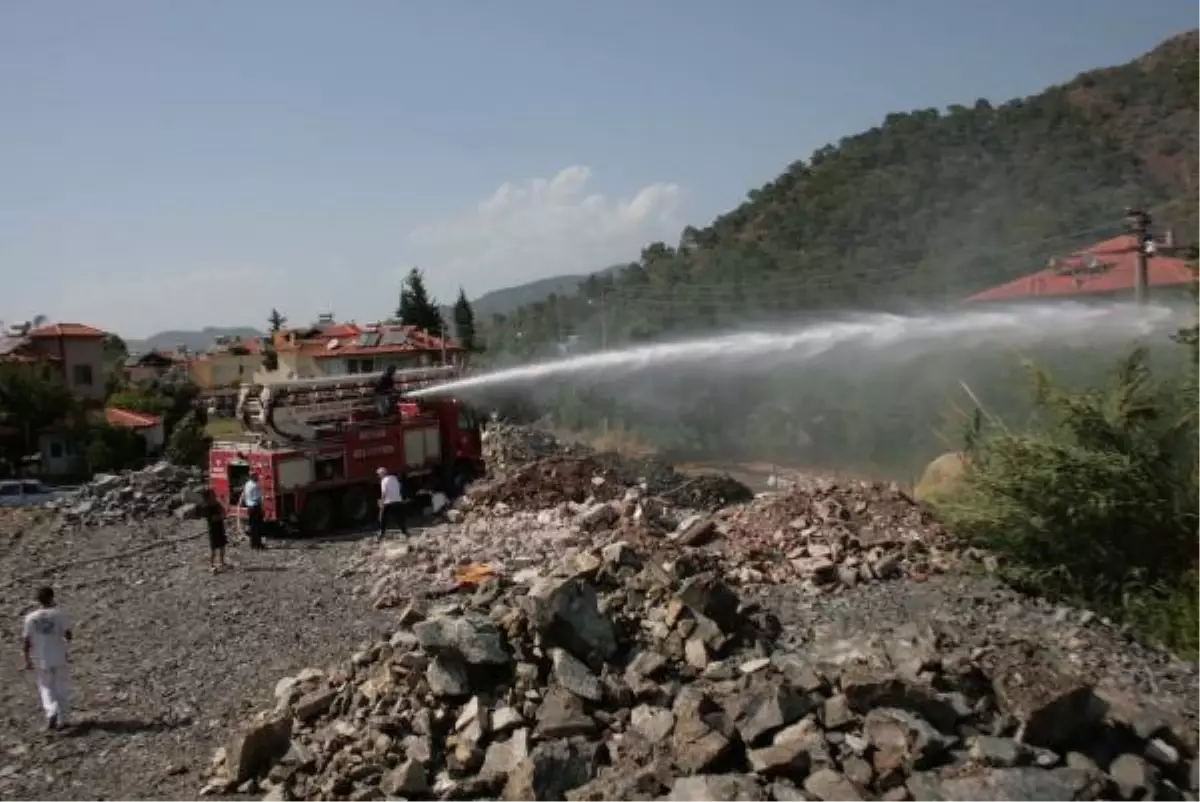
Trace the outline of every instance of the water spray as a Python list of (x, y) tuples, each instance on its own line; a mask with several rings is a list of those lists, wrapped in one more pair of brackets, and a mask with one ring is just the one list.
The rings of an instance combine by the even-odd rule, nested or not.
[(750, 331), (594, 353), (498, 370), (412, 392), (413, 397), (462, 394), (525, 385), (566, 377), (622, 378), (648, 370), (687, 366), (724, 367), (733, 371), (776, 366), (800, 366), (825, 355), (837, 355), (849, 361), (870, 355), (909, 355), (988, 345), (1012, 347), (1030, 346), (1049, 341), (1061, 345), (1116, 344), (1166, 331), (1179, 322), (1176, 311), (1167, 306), (1108, 303), (1059, 302), (967, 308), (920, 315), (862, 313), (807, 323), (784, 331)]

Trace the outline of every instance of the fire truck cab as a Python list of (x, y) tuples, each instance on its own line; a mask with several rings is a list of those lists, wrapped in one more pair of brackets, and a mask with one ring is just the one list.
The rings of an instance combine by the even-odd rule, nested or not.
[(378, 468), (383, 467), (402, 479), (407, 497), (434, 490), (457, 496), (468, 482), (484, 474), (480, 419), (458, 400), (442, 397), (406, 398), (404, 394), (451, 376), (448, 370), (438, 369), (295, 381), (243, 387), (237, 411), (252, 438), (246, 441), (213, 443), (209, 458), (209, 485), (230, 514), (242, 515), (237, 503), (245, 481), (253, 472), (260, 487), (265, 522), (281, 528), (315, 534), (339, 528), (361, 526), (375, 516), (379, 495)]

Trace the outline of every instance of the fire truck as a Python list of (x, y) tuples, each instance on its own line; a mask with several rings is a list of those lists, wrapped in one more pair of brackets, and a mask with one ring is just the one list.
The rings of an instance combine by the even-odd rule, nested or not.
[(408, 497), (437, 490), (453, 497), (483, 471), (480, 419), (458, 400), (437, 396), (414, 398), (410, 394), (457, 377), (454, 365), (428, 368), (246, 385), (240, 389), (236, 412), (249, 436), (246, 441), (214, 442), (209, 455), (209, 485), (229, 514), (240, 517), (239, 499), (243, 485), (252, 472), (258, 479), (265, 522), (272, 526), (306, 534), (316, 534), (338, 528), (359, 526), (376, 516), (379, 487), (377, 469), (384, 467), (402, 479)]

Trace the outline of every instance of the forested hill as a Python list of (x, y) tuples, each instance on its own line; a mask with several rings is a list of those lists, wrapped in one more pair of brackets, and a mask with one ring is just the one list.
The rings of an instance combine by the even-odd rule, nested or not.
[(1048, 257), (1119, 232), (1125, 205), (1150, 206), (1158, 229), (1171, 225), (1184, 240), (1194, 240), (1197, 224), (1197, 30), (1172, 38), (1145, 56), (1122, 66), (1092, 71), (1038, 95), (994, 106), (984, 99), (968, 105), (891, 114), (877, 127), (816, 151), (807, 161), (795, 161), (775, 181), (750, 192), (746, 201), (705, 228), (686, 228), (678, 244), (649, 243), (639, 261), (614, 274), (591, 277), (577, 293), (531, 304), (486, 322), (489, 350), (527, 355), (574, 333), (593, 343), (604, 335), (609, 345), (740, 322), (757, 315), (784, 315), (803, 309), (902, 305), (910, 301), (949, 300), (1043, 267)]

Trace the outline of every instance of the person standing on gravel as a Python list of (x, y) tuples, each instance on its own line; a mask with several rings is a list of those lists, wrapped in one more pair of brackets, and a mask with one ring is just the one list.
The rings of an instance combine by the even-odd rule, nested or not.
[(66, 614), (55, 605), (54, 590), (46, 585), (38, 590), (36, 597), (39, 607), (24, 618), (23, 649), (26, 669), (34, 672), (38, 693), (46, 718), (47, 728), (53, 730), (65, 726), (68, 710), (67, 644), (72, 638), (71, 624)]
[(207, 525), (210, 550), (210, 564), (212, 572), (215, 573), (226, 566), (225, 553), (227, 542), (227, 538), (225, 526), (225, 512), (212, 488), (206, 488), (203, 493), (201, 508), (202, 513)]
[(251, 473), (243, 488), (241, 500), (247, 511), (247, 527), (251, 550), (263, 550), (262, 536), (263, 514), (261, 493), (257, 481), (257, 474)]
[(378, 538), (382, 539), (386, 534), (389, 520), (396, 520), (403, 534), (409, 534), (407, 527), (403, 504), (402, 487), (399, 479), (384, 467), (379, 467), (377, 471), (381, 484), (381, 488)]

